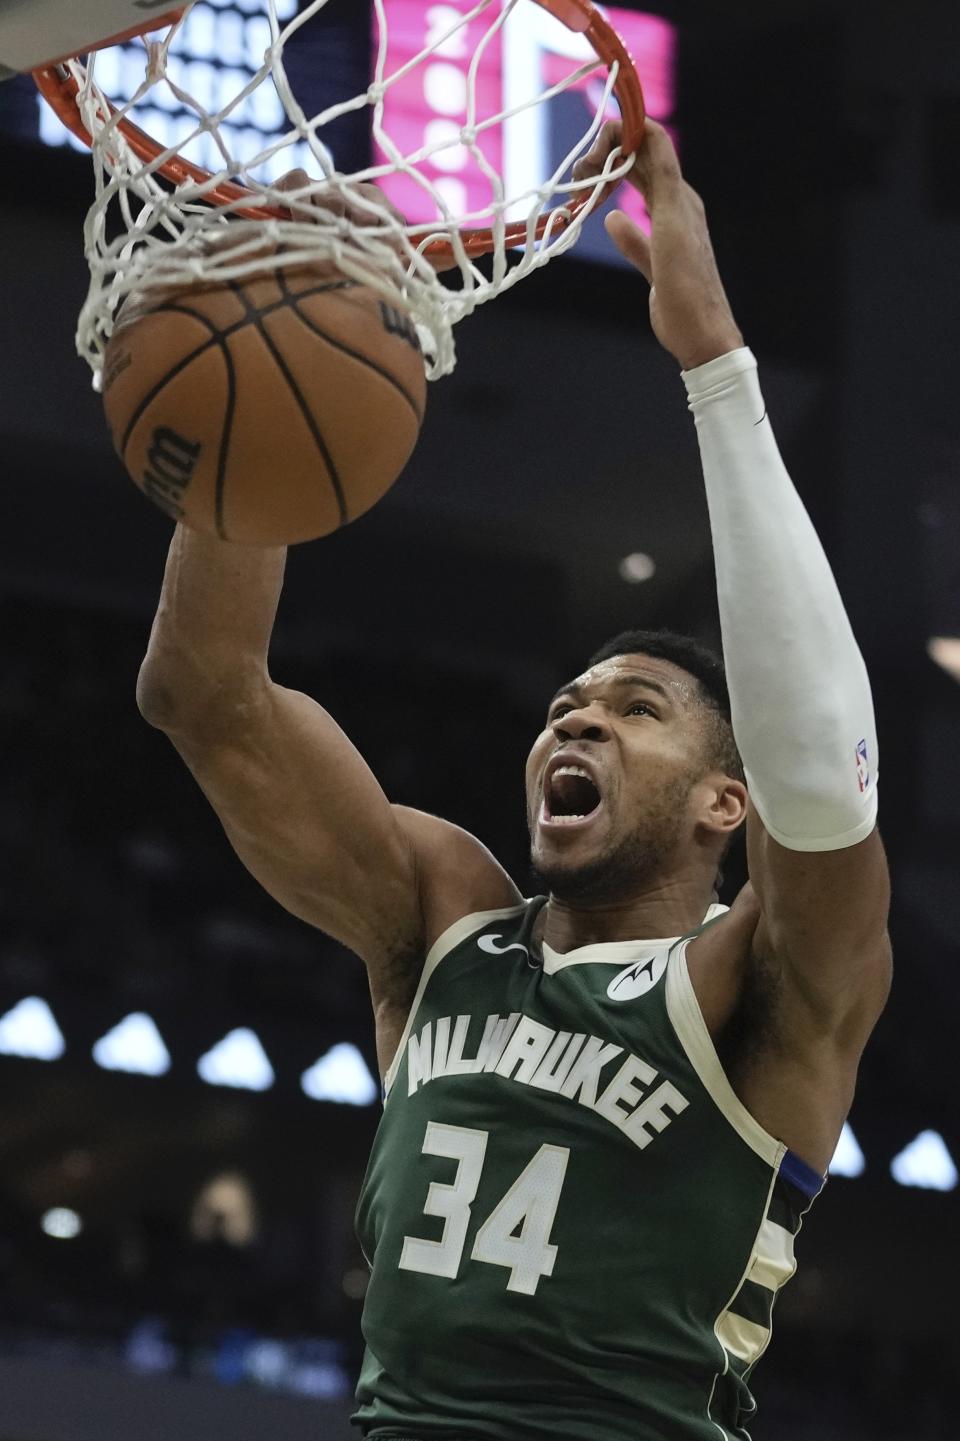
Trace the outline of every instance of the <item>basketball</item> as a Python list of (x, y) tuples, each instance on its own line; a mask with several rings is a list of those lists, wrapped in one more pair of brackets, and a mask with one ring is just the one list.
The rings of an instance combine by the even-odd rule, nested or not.
[(369, 510), (397, 480), (413, 451), (423, 420), (427, 383), (416, 330), (409, 316), (386, 303), (378, 293), (342, 275), (327, 262), (257, 273), (243, 281), (207, 282), (175, 290), (148, 290), (131, 295), (122, 307), (104, 358), (103, 402), (115, 449), (138, 488), (171, 517), (226, 540), (255, 545), (295, 544), (328, 534)]

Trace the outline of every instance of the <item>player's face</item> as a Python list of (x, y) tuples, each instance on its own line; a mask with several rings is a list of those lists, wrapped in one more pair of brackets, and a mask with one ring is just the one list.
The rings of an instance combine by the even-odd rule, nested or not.
[(665, 870), (693, 830), (689, 804), (691, 786), (704, 772), (702, 721), (695, 680), (671, 662), (639, 655), (619, 656), (593, 667), (554, 697), (547, 711), (545, 727), (532, 748), (525, 772), (532, 864), (554, 893), (613, 898), (631, 891), (646, 878)]

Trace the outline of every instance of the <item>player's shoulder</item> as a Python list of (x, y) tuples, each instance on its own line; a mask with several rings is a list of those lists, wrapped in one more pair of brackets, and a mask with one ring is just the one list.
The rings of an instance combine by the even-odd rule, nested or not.
[(512, 907), (520, 904), (523, 898), (510, 876), (486, 845), (464, 828), (426, 812), (399, 805), (392, 807), (414, 857), (427, 948), (456, 921), (469, 914)]
[(437, 941), (462, 919), (482, 912), (506, 910), (522, 903), (522, 897), (510, 877), (486, 846), (468, 831), (435, 815), (396, 804), (391, 807), (413, 863), (421, 930), (415, 949), (403, 948), (371, 972), (371, 993), (376, 1017), (378, 1054), (384, 1075), (400, 1043), (426, 959)]

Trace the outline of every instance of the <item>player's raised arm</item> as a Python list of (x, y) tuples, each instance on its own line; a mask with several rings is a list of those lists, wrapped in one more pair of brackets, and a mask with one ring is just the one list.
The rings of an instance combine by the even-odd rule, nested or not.
[(169, 735), (217, 812), (235, 850), (252, 874), (286, 909), (347, 945), (368, 963), (375, 1006), (407, 1006), (427, 945), (448, 920), (443, 910), (513, 904), (516, 892), (479, 842), (445, 822), (391, 805), (365, 762), (328, 712), (307, 696), (275, 684), (268, 673), (268, 646), (283, 582), (285, 550), (234, 546), (178, 526), (170, 549), (160, 604), (137, 688), (143, 717)]
[[(877, 732), (867, 672), (823, 548), (779, 455), (757, 378), (756, 359), (743, 345), (716, 267), (702, 204), (684, 179), (668, 133), (651, 121), (632, 176), (648, 203), (653, 222), (650, 240), (621, 212), (610, 217), (607, 229), (622, 252), (651, 282), (651, 318), (659, 340), (680, 361), (697, 425), (715, 554), (720, 615), (735, 737), (745, 766), (752, 803), (748, 834), (750, 873), (762, 912), (754, 947), (776, 957), (818, 1026), (861, 1046), (887, 994), (890, 956), (886, 930), (889, 895), (887, 867), (877, 828)], [(604, 135), (589, 163), (597, 165), (616, 136), (615, 126)]]

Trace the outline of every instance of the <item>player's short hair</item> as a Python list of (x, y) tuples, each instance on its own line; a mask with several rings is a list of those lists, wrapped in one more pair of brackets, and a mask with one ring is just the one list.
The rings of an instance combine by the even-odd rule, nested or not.
[(669, 661), (692, 676), (697, 682), (698, 697), (707, 712), (705, 731), (708, 749), (705, 757), (710, 765), (719, 767), (735, 779), (744, 780), (743, 766), (732, 730), (730, 703), (724, 664), (720, 656), (693, 638), (664, 629), (652, 630), (626, 630), (606, 642), (589, 658), (588, 667), (619, 656), (638, 654)]

